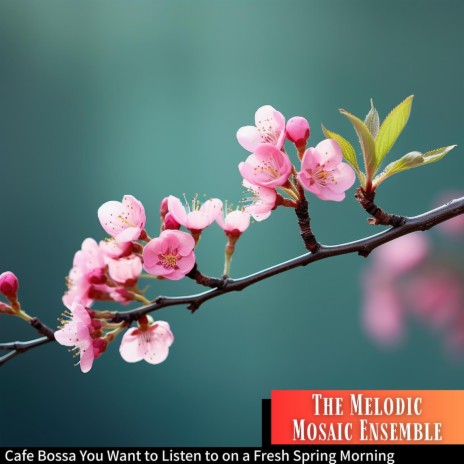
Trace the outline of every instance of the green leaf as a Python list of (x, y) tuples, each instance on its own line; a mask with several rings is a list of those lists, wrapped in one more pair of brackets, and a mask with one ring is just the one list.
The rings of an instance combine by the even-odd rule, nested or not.
[(371, 108), (364, 121), (364, 122), (374, 139), (376, 138), (379, 131), (380, 120), (379, 119), (379, 115), (375, 107), (374, 106), (372, 98), (371, 101)]
[(425, 153), (422, 153), (417, 151), (408, 153), (398, 160), (391, 163), (385, 167), (384, 171), (375, 178), (373, 184), (376, 187), (389, 177), (400, 172), (416, 167), (436, 162), (443, 158), (448, 153), (457, 145), (453, 145), (451, 146), (439, 148)]
[(379, 168), (383, 160), (394, 144), (403, 130), (408, 120), (410, 114), (413, 97), (413, 95), (411, 95), (393, 109), (382, 123), (375, 141), (376, 151), (376, 158), (375, 171)]
[(367, 182), (370, 182), (375, 172), (376, 161), (375, 154), (375, 141), (369, 130), (364, 123), (358, 118), (345, 110), (340, 109), (341, 114), (347, 117), (352, 124), (358, 136), (362, 151), (365, 165)]
[(451, 146), (443, 147), (427, 152), (423, 155), (425, 160), (423, 164), (428, 164), (436, 162), (442, 159), (448, 153), (458, 145), (453, 145)]
[(345, 159), (355, 170), (359, 172), (359, 168), (354, 148), (347, 140), (340, 135), (327, 129), (321, 124), (324, 135), (327, 138), (336, 140), (339, 144), (341, 148), (343, 155)]

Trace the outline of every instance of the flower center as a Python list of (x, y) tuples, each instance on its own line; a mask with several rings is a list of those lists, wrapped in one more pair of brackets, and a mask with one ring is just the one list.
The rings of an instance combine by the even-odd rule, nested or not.
[(136, 226), (133, 222), (129, 220), (129, 213), (126, 213), (125, 217), (123, 214), (122, 214), (117, 217), (119, 218), (122, 223), (123, 224), (128, 226), (129, 227), (136, 227)]
[(158, 258), (159, 260), (158, 264), (160, 264), (166, 269), (180, 269), (177, 265), (177, 260), (181, 259), (181, 255), (178, 254), (178, 250), (171, 247), (170, 247), (165, 251), (167, 252), (158, 254)]
[(278, 169), (275, 164), (275, 161), (272, 157), (269, 161), (264, 161), (255, 168), (257, 170), (261, 173), (265, 175), (266, 175), (269, 180), (276, 179), (278, 178), (280, 174)]
[(333, 176), (330, 171), (328, 171), (324, 170), (324, 165), (320, 166), (316, 166), (318, 167), (314, 170), (309, 169), (306, 170), (308, 174), (311, 178), (311, 184), (312, 184), (316, 183), (324, 187), (328, 184), (334, 182), (334, 180)]
[(199, 211), (201, 207), (201, 203), (199, 199), (198, 198), (198, 193), (195, 194), (192, 199), (191, 203), (188, 202), (185, 192), (183, 195), (185, 203), (185, 207), (187, 214), (188, 214), (194, 211)]
[(249, 203), (252, 205), (259, 205), (263, 203), (264, 203), (262, 199), (259, 195), (259, 192), (254, 190), (248, 187), (247, 192), (248, 196), (242, 199), (242, 204)]

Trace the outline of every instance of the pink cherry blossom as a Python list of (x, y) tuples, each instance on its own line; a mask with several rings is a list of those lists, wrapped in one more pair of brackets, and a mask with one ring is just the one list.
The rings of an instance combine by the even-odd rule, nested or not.
[(243, 201), (251, 203), (245, 206), (244, 211), (250, 214), (257, 221), (261, 221), (269, 217), (276, 204), (277, 194), (273, 188), (270, 188), (254, 185), (245, 180), (241, 183), (248, 191), (251, 195)]
[(283, 146), (285, 139), (285, 118), (281, 113), (269, 105), (261, 106), (256, 112), (255, 117), (255, 126), (245, 126), (240, 128), (237, 133), (237, 139), (241, 146), (250, 152), (254, 152), (260, 144), (267, 143), (272, 144), (280, 150)]
[(169, 213), (176, 222), (181, 225), (192, 231), (201, 231), (213, 223), (221, 212), (222, 206), (222, 201), (216, 198), (210, 199), (201, 204), (195, 196), (191, 204), (183, 205), (180, 199), (171, 195), (168, 198), (168, 209)]
[(351, 187), (355, 180), (355, 174), (352, 168), (347, 164), (342, 162), (343, 156), (339, 145), (335, 140), (327, 139), (321, 142), (314, 148), (308, 148), (304, 153), (301, 165), (301, 170), (298, 174), (299, 179), (304, 188), (323, 200), (342, 201), (345, 197), (345, 191)]
[(80, 357), (80, 369), (85, 373), (91, 369), (95, 356), (93, 346), (93, 340), (91, 336), (90, 331), (92, 325), (92, 321), (86, 309), (81, 304), (74, 302), (71, 307), (70, 311), (70, 320), (65, 322), (62, 328), (56, 331), (54, 335), (56, 340), (62, 345), (67, 346), (74, 346)]
[(223, 229), (227, 236), (231, 236), (238, 237), (249, 227), (250, 223), (250, 214), (246, 212), (238, 210), (227, 212), (224, 217), (222, 214), (217, 217), (216, 221), (221, 228)]
[(292, 117), (287, 123), (286, 128), (287, 138), (292, 142), (298, 147), (302, 147), (306, 146), (307, 141), (310, 136), (310, 127), (308, 121), (303, 117), (296, 116), (298, 117)]
[(167, 279), (174, 280), (178, 280), (182, 278), (191, 271), (195, 263), (195, 255), (194, 253), (195, 241), (190, 234), (176, 230), (166, 230), (161, 233), (159, 237), (151, 240), (145, 246), (143, 250), (143, 258), (145, 270), (152, 275), (161, 276)]
[(8, 298), (16, 298), (17, 293), (19, 285), (18, 280), (15, 274), (10, 271), (7, 271), (0, 274), (0, 292)]
[(169, 353), (169, 348), (174, 341), (174, 337), (167, 322), (163, 321), (156, 321), (149, 324), (145, 324), (136, 328), (134, 327), (127, 330), (123, 337), (120, 347), (120, 354), (125, 361), (131, 363), (143, 360), (151, 364), (158, 364), (164, 361), (167, 357)]
[(142, 262), (139, 256), (134, 255), (129, 257), (116, 259), (107, 258), (107, 262), (109, 275), (114, 281), (130, 287), (135, 285), (142, 271)]
[(63, 302), (69, 310), (75, 300), (86, 306), (91, 306), (93, 299), (89, 295), (92, 285), (103, 284), (106, 280), (106, 267), (105, 258), (103, 252), (94, 239), (88, 238), (83, 241), (80, 251), (75, 252), (73, 267), (70, 272), (67, 279), (68, 290), (63, 297)]
[(105, 260), (104, 255), (101, 249), (95, 240), (91, 238), (86, 238), (83, 242), (80, 250), (76, 252), (73, 263), (75, 267), (79, 267), (87, 273), (96, 270), (104, 270), (105, 266)]
[(89, 293), (91, 286), (86, 274), (78, 267), (73, 267), (70, 271), (66, 279), (67, 286), (68, 288), (62, 298), (63, 303), (69, 310), (75, 300), (86, 306), (91, 306), (94, 300), (90, 297)]
[(264, 187), (272, 188), (273, 187), (282, 186), (287, 183), (293, 165), (287, 155), (271, 144), (266, 143), (258, 146), (253, 154), (249, 155), (246, 161), (239, 164), (239, 170), (244, 179), (252, 184)]
[(144, 230), (146, 219), (144, 207), (140, 201), (130, 195), (124, 195), (122, 202), (114, 201), (108, 201), (101, 206), (98, 211), (98, 217), (102, 226), (107, 233), (119, 242), (127, 242), (138, 239)]
[(426, 236), (421, 232), (415, 232), (396, 239), (381, 246), (373, 252), (373, 260), (375, 265), (379, 270), (396, 274), (401, 274), (409, 271), (420, 264), (426, 257), (430, 249), (429, 243)]
[(365, 281), (365, 290), (362, 315), (364, 327), (371, 337), (384, 346), (392, 346), (398, 344), (404, 334), (404, 312), (400, 296), (397, 292), (394, 283), (380, 279), (376, 275), (374, 279), (371, 275), (367, 275)]
[(407, 295), (412, 311), (424, 321), (435, 327), (444, 327), (450, 324), (454, 320), (461, 310), (464, 300), (463, 295), (461, 279), (450, 270), (445, 268), (432, 268), (414, 277), (407, 289)]

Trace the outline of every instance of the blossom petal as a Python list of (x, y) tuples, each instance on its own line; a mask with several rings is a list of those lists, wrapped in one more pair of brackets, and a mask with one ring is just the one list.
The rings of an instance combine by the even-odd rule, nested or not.
[(122, 243), (129, 242), (134, 240), (138, 240), (142, 231), (140, 228), (134, 227), (129, 227), (117, 234), (114, 237), (116, 241)]
[(82, 372), (86, 373), (90, 371), (93, 364), (95, 358), (92, 344), (87, 342), (79, 347), (80, 353), (80, 360), (79, 364)]
[(125, 333), (122, 339), (121, 344), (119, 350), (122, 357), (125, 361), (131, 363), (140, 361), (143, 359), (143, 355), (140, 353), (139, 346), (139, 341), (138, 337), (134, 333), (139, 331), (135, 328), (129, 328)]
[(221, 200), (216, 198), (211, 198), (213, 199), (209, 199), (201, 205), (200, 210), (201, 212), (205, 214), (210, 218), (212, 218), (212, 223), (216, 218), (222, 211), (223, 204)]
[(271, 215), (271, 211), (270, 211), (266, 213), (258, 213), (260, 214), (254, 213), (250, 213), (253, 218), (257, 221), (260, 222), (266, 219)]
[(185, 208), (180, 199), (171, 195), (168, 198), (168, 210), (176, 221), (180, 224), (185, 226), (187, 214)]
[(153, 343), (150, 347), (151, 349), (144, 355), (143, 359), (147, 362), (154, 365), (158, 364), (166, 360), (169, 353), (169, 347), (164, 344), (159, 344), (154, 345)]
[(342, 152), (339, 143), (332, 139), (325, 139), (318, 144), (314, 149), (320, 154), (321, 158), (321, 164), (324, 163), (326, 168), (335, 168), (338, 164), (342, 162), (343, 158)]
[(103, 228), (109, 235), (116, 238), (124, 231), (129, 228), (133, 228), (138, 229), (139, 234), (132, 232), (135, 238), (118, 238), (118, 241), (129, 241), (137, 238), (145, 226), (145, 211), (141, 202), (131, 195), (125, 195), (122, 202), (110, 201), (103, 204), (98, 211), (98, 217)]
[(244, 126), (239, 129), (237, 133), (237, 139), (240, 145), (248, 151), (253, 152), (262, 142), (261, 134), (256, 127), (252, 126)]
[(347, 190), (355, 183), (356, 177), (354, 170), (348, 164), (344, 163), (340, 163), (337, 168), (333, 172), (334, 182), (330, 184), (330, 189), (335, 192), (343, 192)]
[(188, 214), (184, 226), (190, 230), (202, 230), (208, 226), (212, 223), (214, 219), (212, 219), (207, 215), (199, 211), (193, 211)]
[(271, 126), (274, 131), (282, 131), (285, 127), (285, 119), (283, 115), (273, 107), (270, 105), (263, 105), (256, 111), (255, 116), (255, 123), (258, 128), (264, 125), (268, 127)]
[(184, 276), (192, 270), (194, 266), (195, 262), (195, 255), (193, 251), (191, 251), (189, 255), (183, 256), (181, 260), (180, 258), (177, 262), (177, 265), (179, 269), (179, 270), (183, 275)]
[(83, 305), (78, 303), (79, 302), (74, 302), (71, 308), (71, 312), (73, 316), (73, 320), (80, 322), (84, 324), (89, 325), (91, 324), (91, 320), (90, 316), (88, 312)]
[(324, 200), (336, 201), (339, 202), (344, 200), (346, 196), (345, 192), (335, 192), (331, 190), (328, 188), (324, 189), (320, 189), (322, 190), (318, 193), (312, 192), (313, 193), (321, 199)]
[(250, 221), (250, 215), (244, 211), (235, 210), (228, 213), (225, 219), (225, 223), (223, 229), (229, 231), (237, 230), (242, 233), (249, 227)]

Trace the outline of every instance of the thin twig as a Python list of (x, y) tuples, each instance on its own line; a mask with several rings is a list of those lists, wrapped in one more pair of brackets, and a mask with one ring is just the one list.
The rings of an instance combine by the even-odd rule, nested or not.
[(18, 342), (4, 343), (0, 344), (0, 350), (13, 350), (8, 353), (0, 358), (0, 366), (4, 364), (16, 356), (25, 352), (29, 350), (50, 342), (54, 341), (54, 338), (42, 337), (37, 339), (31, 340), (24, 342)]

